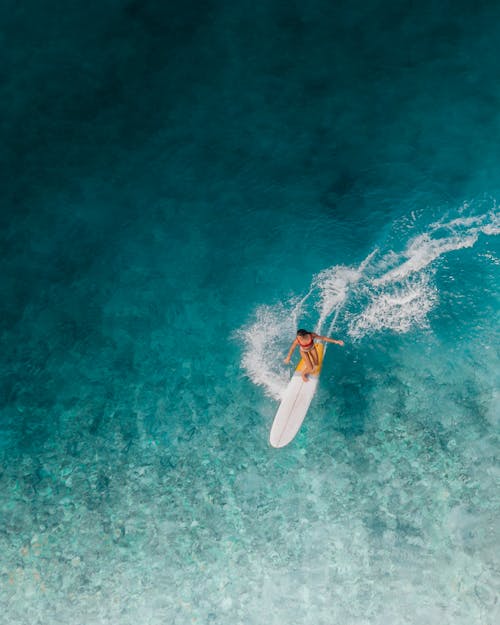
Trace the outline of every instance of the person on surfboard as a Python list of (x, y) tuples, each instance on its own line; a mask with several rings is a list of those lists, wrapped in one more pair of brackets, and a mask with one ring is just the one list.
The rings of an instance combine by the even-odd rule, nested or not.
[(305, 366), (301, 374), (304, 382), (308, 382), (308, 375), (312, 373), (314, 369), (319, 363), (319, 357), (314, 343), (315, 339), (343, 346), (344, 342), (341, 340), (332, 339), (303, 329), (298, 329), (296, 337), (291, 346), (288, 354), (284, 361), (288, 365), (292, 355), (296, 347), (299, 346), (301, 355), (304, 361)]

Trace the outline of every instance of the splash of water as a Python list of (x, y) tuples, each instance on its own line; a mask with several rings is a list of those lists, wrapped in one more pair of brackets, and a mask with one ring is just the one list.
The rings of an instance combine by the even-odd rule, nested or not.
[(400, 254), (389, 253), (386, 260), (388, 264), (394, 262), (398, 265), (372, 281), (373, 285), (377, 286), (396, 282), (404, 279), (411, 274), (419, 273), (444, 254), (466, 248), (472, 248), (478, 240), (480, 234), (491, 235), (500, 233), (498, 216), (494, 213), (489, 213), (478, 217), (458, 218), (445, 223), (439, 222), (431, 224), (427, 231), (415, 237), (409, 241), (405, 250)]
[(350, 322), (348, 332), (352, 338), (360, 338), (369, 332), (385, 330), (391, 330), (400, 333), (408, 332), (415, 325), (422, 327), (427, 324), (427, 316), (430, 310), (435, 306), (438, 299), (437, 289), (431, 283), (430, 275), (422, 274), (413, 279), (408, 279), (397, 285), (391, 290), (387, 289), (378, 293), (374, 292), (371, 296), (368, 305)]
[(315, 331), (320, 334), (326, 325), (328, 336), (338, 327), (354, 340), (362, 340), (366, 335), (382, 331), (404, 333), (416, 327), (425, 327), (428, 323), (428, 314), (439, 302), (439, 293), (433, 281), (438, 259), (444, 255), (474, 246), (481, 235), (500, 235), (500, 216), (495, 207), (484, 215), (443, 220), (430, 224), (425, 231), (411, 238), (403, 251), (389, 250), (382, 254), (378, 249), (371, 252), (358, 267), (339, 265), (326, 268), (314, 276), (305, 295), (290, 302), (258, 307), (252, 322), (238, 331), (239, 338), (243, 340), (245, 348), (242, 360), (242, 367), (255, 384), (261, 385), (269, 396), (280, 399), (290, 376), (277, 354), (285, 354), (287, 341), (294, 336), (301, 317), (317, 315)]
[(246, 373), (255, 384), (262, 386), (271, 397), (278, 399), (286, 387), (289, 377), (288, 370), (279, 357), (274, 363), (270, 363), (270, 354), (280, 354), (283, 350), (283, 337), (293, 336), (296, 329), (296, 322), (308, 296), (291, 304), (291, 312), (286, 305), (280, 304), (273, 306), (262, 305), (257, 308), (253, 322), (236, 333), (237, 338), (242, 341), (245, 347), (241, 364)]

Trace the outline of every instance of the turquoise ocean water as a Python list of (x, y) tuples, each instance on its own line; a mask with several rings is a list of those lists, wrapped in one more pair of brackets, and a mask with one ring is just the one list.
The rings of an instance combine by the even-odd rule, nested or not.
[[(498, 437), (500, 233), (500, 83), (498, 79), (498, 2), (368, 2), (185, 1), (181, 8), (158, 0), (55, 3), (7, 2), (1, 5), (1, 158), (0, 621), (13, 625), (435, 625), (492, 625), (500, 621), (499, 492)], [(269, 428), (290, 373), (282, 360), (299, 325), (344, 339), (346, 347), (329, 346), (319, 389), (300, 433), (288, 447), (277, 451), (268, 445)]]

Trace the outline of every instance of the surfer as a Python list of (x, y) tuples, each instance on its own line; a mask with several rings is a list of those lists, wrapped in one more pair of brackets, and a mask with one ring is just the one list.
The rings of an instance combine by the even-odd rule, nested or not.
[(308, 376), (319, 363), (319, 358), (314, 341), (319, 340), (343, 346), (344, 342), (341, 340), (332, 339), (303, 329), (298, 329), (296, 337), (291, 346), (288, 354), (284, 361), (288, 365), (292, 355), (296, 347), (299, 346), (301, 355), (304, 361), (305, 366), (301, 373), (303, 381), (308, 382)]

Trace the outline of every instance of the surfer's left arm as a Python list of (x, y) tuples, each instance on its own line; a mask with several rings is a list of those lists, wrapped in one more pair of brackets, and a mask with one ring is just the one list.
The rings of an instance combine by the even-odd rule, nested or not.
[(343, 340), (338, 340), (323, 336), (315, 334), (313, 334), (313, 337), (319, 340), (320, 340), (341, 346), (345, 345), (344, 344)]

